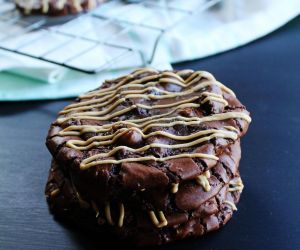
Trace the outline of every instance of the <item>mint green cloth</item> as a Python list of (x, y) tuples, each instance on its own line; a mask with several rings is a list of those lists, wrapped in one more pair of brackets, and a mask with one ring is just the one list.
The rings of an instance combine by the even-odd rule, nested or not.
[[(87, 75), (73, 71), (69, 71), (64, 78), (60, 81), (54, 84), (45, 83), (43, 81), (30, 78), (5, 72), (0, 73), (0, 100), (5, 101), (35, 100), (54, 99), (77, 96), (79, 94), (95, 88), (100, 85), (101, 79), (95, 75)], [(80, 79), (80, 82), (77, 80)]]
[[(117, 77), (123, 74), (127, 74), (134, 69), (130, 68), (125, 70), (119, 70), (115, 71), (113, 70), (105, 71), (100, 74), (86, 74), (71, 70), (68, 70), (62, 79), (56, 83), (50, 84), (43, 81), (30, 78), (5, 72), (0, 73), (0, 101), (5, 101), (37, 100), (56, 99), (70, 97), (74, 97), (87, 91), (92, 90), (100, 86), (105, 79), (109, 79)], [(154, 65), (155, 68), (162, 69), (171, 69), (171, 65), (167, 63), (163, 63)]]

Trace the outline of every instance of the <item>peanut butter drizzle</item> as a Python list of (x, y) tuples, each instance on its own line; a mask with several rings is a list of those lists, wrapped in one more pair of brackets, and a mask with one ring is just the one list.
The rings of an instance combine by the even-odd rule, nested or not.
[[(73, 135), (80, 135), (84, 133), (91, 132), (97, 133), (102, 132), (106, 132), (111, 130), (113, 126), (120, 125), (128, 125), (134, 127), (143, 128), (144, 126), (143, 132), (147, 131), (149, 128), (157, 126), (162, 127), (160, 126), (168, 127), (180, 124), (185, 125), (199, 125), (200, 123), (218, 120), (223, 120), (233, 118), (235, 114), (231, 114), (234, 112), (228, 112), (226, 116), (222, 117), (213, 117), (217, 115), (210, 116), (210, 119), (206, 119), (202, 118), (194, 117), (189, 118), (180, 116), (175, 117), (159, 118), (164, 115), (151, 116), (156, 120), (154, 121), (148, 120), (152, 117), (145, 118), (138, 120), (134, 120), (120, 121), (110, 124), (106, 124), (102, 126), (92, 125), (73, 125), (66, 128), (59, 132), (58, 134), (62, 136)], [(225, 126), (223, 127), (229, 130), (239, 132), (237, 129), (231, 126)], [(166, 123), (156, 124), (161, 121), (173, 121), (172, 123)], [(240, 113), (235, 115), (239, 118), (243, 119), (248, 117), (239, 116)], [(146, 121), (141, 124), (135, 124), (141, 121)], [(77, 129), (81, 132), (76, 132)], [(175, 120), (180, 120), (178, 121), (174, 121)], [(170, 114), (172, 113), (167, 113)]]
[[(115, 224), (113, 220), (111, 215), (110, 202), (106, 202), (105, 207), (105, 216), (108, 223), (113, 226)], [(124, 204), (123, 203), (119, 203), (119, 212), (118, 227), (122, 227), (124, 222), (125, 212)]]
[[(85, 101), (78, 103), (74, 103), (77, 105), (70, 105), (66, 107), (58, 114), (66, 114), (72, 111), (83, 110), (88, 110), (94, 108), (98, 108), (106, 106), (112, 102), (119, 98), (123, 95), (122, 99), (126, 100), (126, 98), (142, 98), (146, 100), (157, 100), (170, 98), (189, 95), (194, 93), (197, 89), (196, 87), (191, 89), (187, 91), (179, 92), (173, 92), (163, 91), (155, 87), (150, 87), (140, 90), (128, 90), (121, 93), (110, 94), (102, 98)], [(210, 100), (221, 102), (226, 106), (228, 105), (227, 101), (220, 95), (213, 93), (208, 92), (204, 92), (199, 94), (207, 97), (200, 103), (204, 103)], [(164, 95), (142, 94), (150, 90), (154, 90), (158, 92), (164, 93)], [(88, 104), (92, 104), (94, 103), (99, 103), (94, 105), (86, 105)], [(108, 100), (110, 100), (104, 103), (101, 102)], [(198, 97), (194, 99), (198, 99), (200, 97), (196, 96)]]
[[(216, 85), (220, 87), (231, 94), (234, 95), (232, 91), (221, 83), (217, 81), (213, 78), (213, 80), (208, 80), (194, 86), (190, 89), (185, 91), (179, 92), (171, 92), (160, 89), (156, 87), (150, 87), (163, 82), (170, 82), (178, 85), (182, 87), (187, 87), (196, 83), (193, 81), (188, 84), (184, 84), (180, 81), (168, 78), (164, 78), (164, 81), (151, 82), (141, 85), (144, 81), (156, 79), (165, 74), (178, 76), (175, 74), (170, 72), (166, 72), (159, 75), (152, 76), (143, 78), (143, 79), (133, 81), (127, 84), (123, 85), (126, 79), (112, 87), (98, 90), (87, 94), (80, 97), (82, 99), (96, 97), (100, 97), (105, 95), (110, 94), (110, 97), (114, 97), (120, 94), (120, 90), (129, 88), (133, 87), (138, 88), (142, 88), (141, 90), (131, 89), (133, 90), (122, 91), (122, 94), (133, 94), (144, 93), (150, 90), (155, 90), (161, 93), (166, 94), (161, 96), (151, 94), (145, 95), (146, 99), (161, 99), (170, 98), (178, 96), (183, 96), (194, 93), (208, 86), (212, 85)], [(85, 106), (85, 109), (96, 107), (94, 106), (86, 106), (85, 105), (94, 103), (98, 103), (104, 101), (101, 99), (93, 99), (91, 100), (83, 101), (69, 105), (62, 112), (67, 114), (67, 110), (73, 107), (80, 107)], [(225, 101), (222, 96), (213, 93), (207, 92), (203, 92), (207, 95), (211, 95), (215, 97), (219, 102), (219, 99)], [(133, 77), (132, 75), (129, 79)], [(199, 80), (203, 77), (201, 76)]]
[(180, 183), (172, 183), (171, 186), (171, 193), (173, 193), (173, 194), (178, 192), (179, 184)]
[[(105, 97), (95, 99), (85, 100), (87, 101), (82, 101), (78, 103), (74, 103), (69, 105), (64, 108), (63, 112), (67, 112), (65, 111), (71, 109), (75, 110), (72, 108), (81, 107), (90, 104), (96, 103), (100, 103), (109, 99), (112, 97), (116, 96), (120, 96), (120, 92), (118, 90), (116, 91), (110, 91), (106, 93), (101, 93), (104, 94), (99, 97), (103, 96)], [(123, 91), (122, 90), (122, 94), (141, 94), (145, 93), (149, 91), (153, 91), (159, 92), (165, 94), (174, 94), (173, 92), (169, 92), (164, 90), (162, 90), (156, 87), (149, 86), (140, 90), (140, 89), (127, 90)], [(129, 84), (125, 86), (122, 86), (118, 89), (125, 89), (129, 87), (141, 87), (141, 85), (129, 86)], [(97, 106), (93, 106), (89, 105), (90, 106), (86, 106), (86, 108), (96, 107)], [(157, 98), (161, 96), (155, 96)], [(148, 95), (151, 97), (151, 94)], [(144, 86), (147, 85), (146, 83)]]
[[(144, 134), (140, 129), (134, 127), (130, 128), (123, 128), (115, 132), (114, 134), (105, 136), (95, 136), (91, 138), (86, 141), (78, 140), (70, 140), (67, 142), (67, 146), (76, 149), (82, 150), (86, 150), (91, 148), (95, 146), (106, 145), (110, 145), (117, 141), (117, 139), (121, 137), (129, 131), (136, 131), (141, 135), (144, 140), (152, 136), (160, 135), (176, 140), (180, 140), (180, 141), (193, 139), (203, 135), (210, 134), (215, 134), (215, 137), (220, 137), (224, 138), (237, 139), (237, 134), (233, 132), (214, 129), (203, 130), (187, 136), (178, 136), (167, 132), (161, 131), (156, 131), (148, 134)], [(205, 136), (199, 143), (205, 140)], [(185, 147), (182, 143), (178, 145)], [(151, 148), (154, 144), (149, 144)], [(194, 146), (192, 145), (192, 141), (189, 145)], [(172, 148), (179, 148), (177, 146)], [(80, 144), (82, 146), (76, 146)], [(188, 147), (190, 146), (185, 146)], [(141, 151), (136, 151), (139, 152)], [(171, 148), (171, 144), (170, 147)]]
[(91, 203), (92, 207), (96, 214), (96, 218), (98, 218), (100, 213), (99, 209), (95, 202), (93, 201), (91, 201)]
[[(221, 83), (217, 82), (215, 78), (208, 72), (198, 71), (193, 73), (190, 70), (180, 71), (177, 74), (172, 72), (159, 72), (155, 70), (145, 68), (136, 71), (127, 76), (119, 78), (119, 82), (113, 86), (106, 88), (90, 92), (80, 97), (82, 101), (68, 106), (59, 114), (66, 115), (58, 118), (56, 123), (60, 124), (70, 119), (83, 119), (107, 122), (113, 118), (127, 113), (134, 109), (139, 108), (150, 110), (157, 109), (171, 109), (161, 114), (139, 119), (132, 119), (110, 123), (102, 125), (73, 125), (66, 128), (57, 134), (61, 136), (76, 135), (80, 135), (87, 132), (101, 133), (111, 131), (115, 125), (125, 125), (128, 127), (118, 129), (115, 133), (107, 135), (96, 135), (85, 141), (81, 140), (70, 140), (65, 144), (69, 147), (79, 150), (87, 150), (93, 147), (105, 145), (111, 145), (129, 131), (134, 131), (140, 134), (143, 139), (157, 135), (180, 141), (184, 141), (193, 140), (186, 143), (182, 143), (169, 145), (158, 143), (153, 143), (140, 148), (133, 148), (125, 146), (117, 146), (107, 153), (103, 153), (97, 154), (83, 160), (80, 165), (80, 169), (86, 169), (93, 166), (103, 164), (117, 164), (125, 162), (154, 161), (164, 161), (177, 158), (186, 157), (196, 157), (213, 159), (218, 160), (217, 156), (205, 154), (186, 153), (165, 157), (157, 158), (152, 155), (147, 155), (136, 158), (128, 158), (117, 160), (112, 158), (104, 159), (110, 157), (120, 150), (125, 150), (137, 153), (143, 153), (151, 148), (165, 148), (174, 149), (191, 147), (214, 138), (224, 138), (236, 140), (239, 132), (236, 128), (229, 126), (225, 129), (210, 129), (201, 131), (185, 136), (180, 136), (162, 131), (157, 131), (147, 134), (146, 131), (153, 127), (171, 127), (177, 125), (198, 125), (204, 122), (217, 121), (235, 118), (240, 118), (250, 123), (251, 119), (248, 115), (241, 112), (230, 112), (201, 117), (194, 117), (172, 116), (178, 109), (189, 108), (196, 108), (209, 101), (216, 101), (228, 105), (227, 101), (221, 95), (205, 91), (201, 92), (194, 96), (197, 91), (211, 85), (217, 85), (226, 92), (234, 96), (233, 92)], [(117, 108), (125, 102), (127, 98), (160, 99), (183, 97), (191, 94), (190, 98), (180, 99), (174, 102), (149, 106), (145, 104), (137, 103), (119, 110)], [(183, 92), (171, 92), (157, 88), (156, 84), (172, 83), (183, 88)], [(136, 80), (132, 80), (136, 77), (146, 73), (152, 74)], [(154, 90), (161, 95), (146, 94), (150, 90)], [(201, 103), (192, 103), (203, 96)], [(181, 77), (186, 74), (191, 74), (185, 80)], [(92, 108), (103, 108), (99, 111), (93, 111)], [(205, 177), (199, 177), (199, 183), (202, 179)], [(187, 91), (185, 88), (191, 86)]]
[(228, 204), (230, 207), (231, 205), (231, 207), (233, 211), (237, 211), (237, 209), (236, 205), (232, 202), (228, 200), (226, 200), (222, 203)]
[[(227, 112), (229, 113), (217, 114), (206, 117), (201, 118), (195, 117), (188, 118), (179, 116), (175, 117), (171, 117), (158, 119), (160, 117), (164, 116), (164, 114), (136, 120), (119, 121), (114, 123), (108, 124), (102, 126), (88, 125), (77, 125), (79, 126), (74, 125), (70, 126), (63, 130), (58, 133), (62, 136), (67, 135), (79, 135), (83, 133), (90, 132), (105, 132), (110, 131), (113, 126), (121, 124), (128, 125), (140, 128), (142, 128), (147, 125), (149, 126), (142, 130), (145, 131), (151, 127), (159, 126), (158, 127), (164, 126), (168, 127), (180, 124), (187, 125), (199, 125), (200, 123), (213, 121), (224, 120), (234, 118), (240, 118), (245, 120), (251, 123), (251, 118), (247, 115), (242, 113), (236, 112)], [(171, 121), (175, 119), (179, 119), (181, 121), (177, 121), (170, 123), (155, 123), (161, 121)], [(224, 126), (224, 128), (234, 131), (238, 131), (237, 129), (231, 126)], [(81, 132), (71, 133), (67, 131), (79, 130)], [(147, 121), (141, 124), (135, 124), (141, 121)], [(156, 121), (149, 121), (152, 117)], [(168, 115), (172, 114), (174, 111), (168, 113)]]
[(232, 126), (223, 126), (224, 128), (232, 131), (238, 132), (240, 131), (236, 128)]
[[(108, 114), (109, 112), (113, 110), (121, 104), (125, 102), (126, 100), (125, 98), (121, 98), (110, 106), (110, 107), (101, 111), (80, 112), (72, 114), (64, 119), (62, 118), (64, 121), (68, 120), (72, 118), (80, 118), (84, 116), (89, 118), (85, 118), (85, 119), (89, 119), (93, 116), (99, 116)], [(151, 110), (154, 109), (162, 109), (169, 108), (183, 104), (191, 104), (192, 107), (197, 107), (201, 106), (199, 104), (191, 103), (192, 102), (199, 98), (198, 96), (194, 96), (194, 97), (188, 99), (173, 103), (158, 105), (149, 106), (147, 105), (136, 103), (138, 104), (131, 105), (130, 110), (134, 109), (138, 107), (145, 109)], [(101, 106), (106, 106), (106, 105), (111, 103), (111, 101), (109, 101), (106, 103), (101, 104)]]
[(107, 222), (111, 225), (114, 225), (114, 223), (112, 219), (111, 214), (110, 203), (108, 202), (106, 202), (105, 207), (105, 214)]
[(61, 189), (58, 188), (54, 189), (52, 192), (51, 190), (50, 196), (53, 197), (57, 196), (60, 192), (60, 190)]
[(229, 186), (228, 190), (229, 192), (233, 192), (237, 191), (242, 192), (242, 191), (244, 187), (243, 183), (240, 177), (239, 178), (231, 180), (229, 183)]
[[(177, 107), (169, 112), (158, 115), (156, 115), (149, 117), (139, 119), (135, 119), (123, 121), (113, 122), (115, 123), (106, 124), (102, 126), (94, 125), (85, 125), (86, 127), (84, 128), (95, 128), (93, 127), (100, 128), (111, 128), (115, 125), (122, 124), (131, 124), (134, 126), (140, 127), (143, 125), (135, 125), (135, 123), (145, 122), (150, 121), (149, 123), (153, 123), (154, 121), (153, 120), (157, 121), (159, 118), (167, 116), (172, 114), (177, 110), (181, 108), (189, 107), (193, 107), (200, 106), (197, 104), (192, 104), (186, 105), (188, 104), (182, 104)], [(122, 111), (123, 112), (120, 111), (113, 114), (104, 118), (100, 117), (94, 117), (86, 118), (92, 120), (107, 121), (104, 119), (110, 119), (116, 116), (116, 114), (117, 113), (125, 113)], [(163, 118), (167, 120), (178, 119), (183, 119), (182, 116), (175, 116), (177, 117), (165, 118)], [(70, 126), (65, 129), (62, 131), (67, 131), (67, 128), (72, 127), (73, 130), (76, 127), (80, 127), (80, 125), (74, 125), (76, 126)], [(56, 122), (61, 123), (65, 121), (63, 118), (58, 118)], [(194, 117), (192, 118), (185, 118), (194, 120), (198, 118)], [(159, 121), (163, 121), (161, 118)], [(131, 108), (128, 109), (132, 110)]]
[(222, 98), (217, 97), (213, 96), (207, 96), (202, 102), (201, 100), (201, 104), (203, 104), (209, 101), (214, 101), (222, 103), (226, 106), (228, 105), (228, 102)]
[[(119, 146), (115, 147), (110, 151), (107, 153), (102, 153), (93, 155), (93, 156), (82, 161), (81, 167), (84, 167), (85, 164), (87, 159), (94, 158), (104, 158), (112, 156), (117, 152), (121, 150), (126, 150), (131, 152), (140, 153), (144, 152), (149, 149), (152, 148), (166, 148), (171, 149), (184, 148), (191, 147), (195, 145), (199, 144), (205, 141), (208, 141), (214, 138), (229, 138), (235, 140), (237, 139), (237, 135), (238, 134), (227, 131), (225, 134), (225, 131), (218, 131), (208, 136), (202, 137), (196, 140), (187, 143), (175, 144), (171, 145), (158, 143), (152, 143), (140, 148), (136, 148), (136, 149), (125, 146)], [(71, 147), (76, 149), (85, 150), (90, 148), (90, 146), (86, 146), (80, 147), (75, 146), (68, 141), (67, 146)], [(111, 141), (107, 142), (103, 141), (99, 142), (97, 142), (97, 146), (100, 145), (108, 145), (114, 143)], [(99, 164), (103, 164), (111, 162), (112, 163), (116, 161), (114, 160), (104, 160), (100, 161), (106, 163), (101, 163)], [(190, 137), (188, 136), (181, 136), (183, 141)], [(205, 132), (205, 131), (206, 130), (198, 132), (198, 133)], [(164, 132), (159, 132), (162, 133), (166, 133)], [(175, 138), (175, 135), (171, 135), (174, 136)], [(159, 158), (162, 159), (164, 158)]]
[(181, 154), (165, 157), (158, 158), (153, 156), (152, 155), (143, 157), (135, 158), (127, 158), (119, 160), (110, 160), (112, 159), (104, 160), (97, 160), (98, 158), (105, 157), (99, 154), (97, 154), (85, 159), (81, 162), (80, 167), (83, 170), (87, 169), (93, 166), (104, 164), (118, 164), (126, 162), (134, 162), (153, 161), (157, 161), (161, 162), (173, 159), (182, 158), (205, 158), (209, 159), (218, 160), (219, 158), (214, 155), (198, 153), (185, 153)]
[[(154, 86), (158, 83), (156, 82), (151, 82), (151, 80), (155, 80), (159, 78), (159, 75), (153, 75), (147, 76), (141, 79), (132, 81), (128, 84), (124, 85), (126, 82), (127, 81), (133, 78), (134, 78), (135, 75), (128, 75), (125, 79), (121, 81), (117, 84), (111, 87), (93, 91), (88, 93), (81, 96), (80, 95), (80, 99), (90, 98), (93, 97), (102, 96), (108, 93), (125, 88), (131, 87), (135, 87), (142, 88), (150, 86)], [(143, 82), (147, 82), (147, 83), (142, 85)]]
[(208, 170), (204, 172), (204, 175), (208, 178), (212, 177), (211, 176), (210, 171)]
[(118, 223), (118, 227), (122, 227), (124, 222), (125, 213), (124, 204), (122, 203), (119, 204), (119, 209), (120, 213)]
[[(163, 161), (169, 159), (174, 159), (169, 157), (161, 158), (156, 158), (152, 156), (149, 156), (137, 158), (132, 158), (136, 160), (133, 160), (130, 158), (119, 160), (110, 159), (106, 160), (97, 160), (95, 159), (102, 158), (106, 158), (112, 156), (120, 150), (126, 150), (132, 152), (140, 153), (145, 151), (151, 148), (167, 148), (171, 149), (191, 147), (214, 138), (229, 138), (235, 140), (237, 139), (237, 134), (229, 131), (215, 130), (205, 130), (186, 136), (178, 136), (161, 131), (157, 131), (146, 135), (142, 134), (142, 136), (146, 138), (155, 135), (159, 134), (173, 139), (180, 140), (187, 140), (195, 138), (196, 136), (203, 135), (208, 133), (212, 133), (211, 135), (199, 138), (190, 142), (186, 143), (177, 144), (171, 145), (156, 143), (152, 143), (140, 148), (135, 149), (125, 146), (121, 146), (115, 147), (107, 153), (96, 154), (82, 161), (80, 165), (81, 169), (85, 169), (94, 165), (112, 163), (118, 163), (135, 161), (148, 160)], [(73, 144), (74, 140), (67, 141), (67, 146), (71, 147), (75, 149), (86, 150), (94, 146), (105, 145), (109, 145), (111, 144), (126, 132), (129, 130), (125, 129), (126, 130), (120, 133), (120, 134), (115, 136), (113, 140), (105, 141), (93, 142), (87, 146), (79, 147)], [(205, 158), (211, 158), (207, 156), (209, 155), (202, 154), (198, 154)], [(83, 144), (87, 142), (81, 141), (75, 141), (78, 143)], [(183, 156), (188, 154), (180, 154), (176, 156)], [(197, 154), (191, 154), (187, 157), (194, 155), (197, 157)], [(92, 160), (96, 160), (93, 162), (89, 162)]]
[(181, 70), (177, 72), (177, 75), (182, 76), (186, 75), (187, 74), (191, 74), (195, 71), (190, 69), (184, 69), (186, 70)]
[[(118, 116), (122, 115), (129, 112), (130, 111), (137, 108), (138, 107), (142, 107), (142, 105), (138, 104), (136, 104), (129, 107), (113, 113), (110, 115), (105, 116), (101, 117), (89, 116), (85, 115), (72, 117), (58, 118), (56, 122), (60, 124), (70, 119), (75, 119), (73, 118), (80, 119), (92, 120), (105, 121), (110, 120), (115, 117)], [(181, 108), (191, 107), (192, 108), (196, 108), (200, 106), (199, 104), (191, 103), (187, 103), (180, 105), (173, 110), (172, 111), (171, 113), (173, 113), (177, 110)], [(161, 117), (167, 115), (167, 113), (163, 113), (165, 114), (160, 115)], [(151, 119), (155, 116), (148, 118)]]
[[(162, 121), (173, 121), (177, 120), (184, 121), (194, 121), (198, 118), (194, 117), (189, 118), (180, 116), (163, 118), (159, 118), (166, 115), (170, 115), (174, 112), (170, 112), (167, 114), (157, 115), (155, 116), (139, 119), (134, 120), (120, 121), (100, 126), (98, 125), (72, 125), (64, 129), (58, 133), (58, 134), (62, 136), (69, 135), (79, 135), (83, 133), (92, 132), (97, 133), (102, 132), (106, 132), (111, 130), (113, 126), (122, 125), (128, 125), (133, 127), (142, 128), (150, 124), (151, 124)], [(75, 131), (79, 130), (81, 132), (74, 132), (75, 129)], [(155, 121), (151, 120), (155, 118)], [(141, 124), (137, 124), (141, 122), (143, 123)]]
[(198, 184), (202, 186), (205, 192), (206, 192), (210, 191), (211, 187), (209, 182), (208, 179), (209, 177), (210, 179), (210, 172), (208, 171), (204, 171), (206, 172), (196, 177), (196, 180)]
[(151, 210), (150, 212), (149, 210), (149, 215), (152, 222), (157, 228), (161, 228), (167, 226), (168, 224), (168, 223), (163, 212), (161, 211), (158, 212), (158, 214), (160, 221), (157, 219), (155, 212)]

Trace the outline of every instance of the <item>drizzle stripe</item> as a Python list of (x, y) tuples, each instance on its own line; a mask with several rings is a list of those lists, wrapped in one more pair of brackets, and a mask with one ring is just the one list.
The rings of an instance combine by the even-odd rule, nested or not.
[(161, 162), (173, 159), (182, 158), (205, 158), (209, 159), (218, 160), (219, 158), (214, 155), (198, 153), (193, 153), (191, 154), (187, 153), (185, 154), (181, 154), (165, 157), (159, 158), (152, 156), (148, 156), (137, 158), (129, 158), (118, 160), (114, 160), (110, 159), (106, 160), (95, 160), (100, 157), (98, 156), (100, 155), (95, 155), (86, 159), (81, 162), (80, 167), (83, 170), (87, 169), (93, 166), (104, 164), (118, 164), (126, 162), (132, 162), (153, 161), (157, 161)]
[[(74, 149), (85, 150), (89, 149), (95, 146), (105, 145), (109, 145), (114, 143), (119, 138), (129, 131), (135, 131), (139, 133), (145, 139), (146, 139), (153, 136), (158, 135), (164, 136), (171, 139), (183, 141), (184, 140), (190, 140), (198, 137), (204, 135), (215, 133), (219, 133), (229, 137), (233, 139), (236, 139), (237, 137), (236, 133), (231, 132), (222, 130), (213, 129), (203, 130), (187, 136), (179, 136), (163, 131), (156, 131), (148, 134), (144, 134), (140, 129), (134, 127), (129, 129), (125, 128), (121, 129), (115, 132), (114, 134), (110, 135), (100, 136), (96, 136), (92, 137), (86, 141), (78, 140), (70, 140), (67, 142), (67, 146), (74, 148)], [(79, 145), (84, 147), (79, 147), (75, 145)], [(107, 139), (111, 139), (112, 140), (107, 140)]]

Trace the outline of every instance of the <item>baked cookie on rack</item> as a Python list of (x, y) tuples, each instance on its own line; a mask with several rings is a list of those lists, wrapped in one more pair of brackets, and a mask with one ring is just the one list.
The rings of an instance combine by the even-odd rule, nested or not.
[(104, 82), (100, 88), (78, 97), (76, 101), (63, 109), (50, 127), (46, 144), (53, 157), (53, 161), (46, 188), (46, 194), (50, 209), (56, 215), (79, 222), (81, 218), (90, 217), (83, 224), (93, 225), (98, 230), (107, 229), (121, 238), (129, 240), (134, 244), (143, 246), (161, 244), (193, 236), (199, 236), (217, 229), (228, 221), (236, 207), (243, 185), (239, 176), (240, 146), (240, 138), (246, 133), (251, 120), (249, 113), (236, 97), (233, 91), (218, 81), (209, 72), (188, 70), (172, 71), (158, 71), (154, 69), (145, 68), (136, 70), (128, 75)]
[(40, 14), (52, 16), (62, 16), (72, 14), (76, 14), (93, 9), (101, 3), (106, 0), (15, 0), (16, 5), (19, 10), (25, 15), (36, 14)]

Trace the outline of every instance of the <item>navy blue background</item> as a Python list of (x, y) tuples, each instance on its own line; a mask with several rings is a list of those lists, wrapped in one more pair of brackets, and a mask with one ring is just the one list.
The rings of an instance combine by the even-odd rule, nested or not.
[[(205, 59), (173, 65), (177, 69), (190, 68), (210, 71), (221, 81), (233, 89), (239, 98), (251, 112), (253, 120), (248, 133), (242, 141), (242, 159), (240, 168), (245, 187), (238, 209), (233, 218), (222, 230), (199, 239), (190, 240), (163, 247), (164, 249), (300, 249), (300, 146), (300, 16), (286, 26), (264, 38), (238, 49)], [(69, 100), (59, 101), (0, 103), (0, 249), (106, 249), (109, 244), (98, 235), (98, 243), (94, 238), (75, 231), (57, 222), (49, 215), (43, 193), (51, 157), (44, 145), (46, 134), (50, 123), (55, 119), (57, 112), (65, 106)]]

